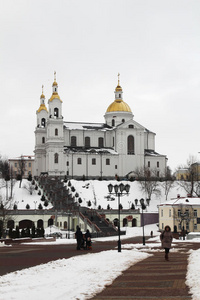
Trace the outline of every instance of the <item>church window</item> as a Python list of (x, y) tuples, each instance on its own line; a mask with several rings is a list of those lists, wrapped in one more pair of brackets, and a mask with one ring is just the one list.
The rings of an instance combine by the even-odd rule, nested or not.
[(159, 161), (157, 161), (157, 166), (159, 169)]
[(42, 118), (41, 121), (41, 126), (45, 127), (46, 123), (46, 119), (44, 118)]
[(148, 167), (150, 167), (150, 161), (148, 161)]
[(69, 161), (68, 162), (67, 160), (66, 165), (69, 166)]
[(113, 146), (114, 148), (115, 141), (114, 136), (113, 139)]
[(71, 136), (71, 145), (72, 147), (76, 147), (77, 146), (76, 143), (76, 136)]
[(122, 123), (126, 122), (125, 121), (125, 119), (122, 119)]
[(119, 94), (119, 98), (121, 98), (121, 94)]
[(58, 163), (58, 153), (55, 153), (54, 156), (54, 163)]
[(127, 127), (130, 128), (134, 128), (134, 126), (135, 125), (131, 124)]
[(45, 137), (42, 137), (42, 142), (44, 145), (45, 141)]
[(92, 158), (92, 165), (96, 165), (96, 158)]
[(106, 165), (110, 165), (110, 159), (107, 158), (106, 161)]
[(117, 169), (117, 165), (115, 165), (115, 169)]
[(157, 176), (158, 178), (160, 174), (158, 170), (157, 172)]
[(67, 171), (67, 176), (69, 176), (69, 171)]
[(54, 108), (54, 116), (57, 117), (59, 116), (59, 112), (58, 108)]
[(85, 137), (85, 147), (88, 148), (90, 147), (90, 137)]
[(81, 158), (77, 158), (77, 164), (81, 165), (82, 163), (82, 159)]
[(104, 139), (101, 137), (99, 137), (98, 140), (98, 147), (103, 148), (104, 146)]
[(56, 127), (55, 132), (55, 136), (58, 136), (58, 129)]
[(116, 120), (112, 119), (112, 126), (115, 126), (115, 121)]
[(127, 143), (128, 141), (127, 154), (129, 155), (133, 155), (134, 153), (134, 137), (131, 135), (129, 135), (127, 141), (128, 139)]

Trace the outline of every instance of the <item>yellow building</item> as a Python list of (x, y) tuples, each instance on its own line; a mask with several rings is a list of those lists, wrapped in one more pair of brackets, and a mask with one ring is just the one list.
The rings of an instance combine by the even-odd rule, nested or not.
[(178, 169), (175, 173), (176, 180), (189, 180), (194, 179), (192, 180), (199, 181), (200, 179), (200, 163), (197, 162), (192, 164), (187, 168), (182, 168)]
[(190, 232), (200, 232), (200, 198), (177, 198), (166, 202), (159, 205), (159, 229), (162, 230), (164, 229), (166, 225), (170, 226), (172, 231), (175, 232), (181, 232), (185, 230), (185, 231)]
[(34, 156), (21, 156), (16, 158), (10, 159), (9, 158), (9, 162), (10, 170), (12, 170), (12, 174), (14, 178), (15, 177), (18, 175), (16, 174), (20, 174), (20, 167), (21, 161), (23, 161), (25, 165), (24, 169), (24, 173), (23, 178), (28, 178), (29, 174), (33, 175), (34, 167)]

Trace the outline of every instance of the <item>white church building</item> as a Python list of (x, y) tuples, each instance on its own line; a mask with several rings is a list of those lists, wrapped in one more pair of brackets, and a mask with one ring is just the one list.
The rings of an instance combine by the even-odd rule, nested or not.
[(48, 102), (48, 109), (45, 103), (45, 97), (42, 89), (42, 94), (40, 98), (40, 108), (36, 111), (37, 117), (37, 123), (35, 131), (35, 175), (38, 176), (42, 173), (48, 173), (49, 176), (59, 176), (77, 179), (85, 177), (86, 179), (113, 178), (117, 175), (121, 178), (133, 171), (146, 167), (155, 170), (158, 177), (165, 174), (167, 160), (166, 155), (158, 154), (155, 150), (155, 134), (135, 121), (131, 109), (127, 103), (123, 101), (123, 92), (118, 76), (118, 84), (114, 91), (115, 97), (114, 101), (110, 104), (106, 110), (103, 123), (73, 122), (64, 121), (62, 109), (62, 101), (58, 93), (58, 85), (56, 81), (56, 74), (54, 74), (54, 81), (52, 85), (52, 94)]

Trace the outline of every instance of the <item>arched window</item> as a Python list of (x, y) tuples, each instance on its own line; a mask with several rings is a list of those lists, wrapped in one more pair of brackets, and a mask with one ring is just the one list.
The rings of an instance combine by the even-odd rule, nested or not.
[(44, 145), (45, 141), (45, 137), (42, 137), (42, 142)]
[(54, 163), (58, 163), (58, 153), (55, 153), (54, 156)]
[(90, 147), (90, 137), (85, 137), (85, 147), (88, 148)]
[(98, 140), (98, 147), (103, 148), (104, 146), (104, 139), (101, 137), (99, 137)]
[(58, 117), (59, 115), (59, 110), (56, 106), (56, 108), (54, 108), (54, 117)]
[(59, 129), (55, 128), (55, 136), (58, 136), (58, 130)]
[(122, 119), (122, 123), (126, 122), (125, 121), (125, 119)]
[(41, 120), (41, 126), (45, 127), (46, 125), (46, 120), (47, 119), (43, 118)]
[(72, 147), (76, 147), (77, 146), (76, 141), (76, 136), (71, 136), (71, 145)]
[(115, 126), (115, 121), (116, 120), (112, 119), (112, 126)]
[(123, 221), (123, 227), (127, 226), (128, 225), (128, 221), (127, 218), (124, 218)]
[(43, 224), (44, 226), (43, 222), (44, 223), (42, 219), (39, 219), (37, 222), (37, 228), (43, 228)]
[(127, 147), (128, 145), (127, 150), (127, 154), (129, 155), (133, 155), (134, 153), (134, 137), (131, 135), (129, 135), (127, 139), (127, 145), (128, 143)]
[(67, 221), (64, 221), (64, 229), (67, 229)]

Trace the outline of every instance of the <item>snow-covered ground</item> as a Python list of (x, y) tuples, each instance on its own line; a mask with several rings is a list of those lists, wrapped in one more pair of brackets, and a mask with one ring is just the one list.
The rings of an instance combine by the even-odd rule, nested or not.
[[(96, 208), (100, 207), (106, 210), (108, 203), (112, 209), (118, 208), (118, 199), (112, 194), (113, 201), (108, 201), (108, 183), (117, 184), (121, 182), (113, 181), (103, 181), (95, 180), (81, 181), (71, 180), (72, 187), (73, 185), (76, 191), (72, 193), (73, 197), (77, 192), (82, 200), (81, 206), (87, 206), (90, 199), (91, 203), (91, 208)], [(18, 209), (26, 209), (26, 205), (29, 203), (30, 209), (37, 209), (39, 204), (43, 204), (42, 205), (44, 209), (44, 201), (41, 201), (41, 197), (43, 192), (39, 187), (38, 190), (32, 189), (32, 196), (30, 193), (30, 186), (31, 182), (24, 180), (22, 182), (22, 188), (19, 188), (19, 181), (15, 181), (13, 192), (13, 198), (11, 208), (13, 208), (14, 204), (17, 204)], [(148, 198), (148, 197), (145, 193), (141, 191), (140, 183), (137, 181), (132, 182), (128, 181), (122, 181), (122, 183), (130, 185), (130, 191), (129, 195), (125, 195), (120, 198), (121, 203), (124, 209), (127, 209), (131, 207), (132, 203), (135, 205), (135, 199)], [(159, 182), (160, 194), (157, 195), (153, 194), (149, 205), (146, 209), (147, 212), (158, 212), (157, 206), (162, 202), (166, 201), (165, 191), (163, 182)], [(167, 199), (176, 198), (178, 193), (182, 196), (187, 196), (186, 192), (175, 182), (173, 187), (168, 194)], [(0, 179), (0, 194), (5, 200), (6, 192), (5, 183)], [(10, 182), (8, 182), (8, 198), (10, 195)], [(49, 209), (53, 206), (49, 203), (48, 207), (45, 207), (45, 209)], [(41, 195), (37, 195), (39, 190), (41, 191)], [(69, 189), (68, 182), (66, 184)], [(134, 206), (137, 208), (141, 207), (139, 206)], [(76, 200), (78, 201), (78, 197)]]
[[(103, 290), (105, 286), (109, 284), (124, 271), (136, 263), (148, 257), (158, 251), (163, 251), (160, 247), (159, 235), (161, 234), (157, 231), (157, 226), (155, 224), (145, 226), (145, 235), (149, 235), (151, 229), (154, 233), (154, 237), (144, 246), (143, 244), (126, 244), (124, 240), (122, 247), (122, 252), (120, 253), (116, 250), (103, 251), (95, 254), (91, 253), (81, 256), (81, 255), (67, 259), (61, 259), (34, 267), (11, 273), (0, 277), (0, 288), (1, 286), (0, 300), (23, 300), (27, 299), (31, 300), (35, 299), (40, 300), (47, 298), (51, 300), (80, 300), (89, 299), (97, 293)], [(187, 279), (187, 283), (193, 296), (193, 300), (198, 300), (200, 287), (199, 275), (200, 269), (200, 250), (195, 251), (191, 251), (188, 268)], [(142, 234), (141, 228), (127, 228), (127, 236), (138, 236)], [(57, 239), (55, 243), (66, 243), (75, 243), (75, 240), (61, 239)], [(182, 249), (176, 249), (176, 243), (186, 243), (189, 241), (177, 241), (173, 243), (171, 252), (179, 251)], [(106, 241), (108, 238), (102, 238), (97, 240)], [(117, 240), (117, 237), (109, 237), (109, 239)], [(200, 242), (199, 238), (191, 242)], [(97, 239), (93, 239), (94, 244)], [(6, 245), (0, 244), (2, 247)]]

